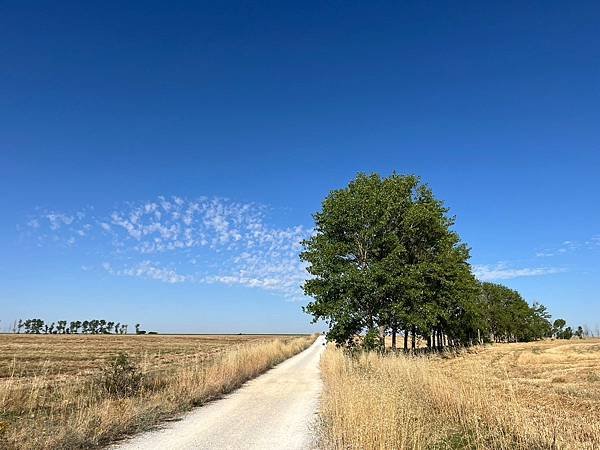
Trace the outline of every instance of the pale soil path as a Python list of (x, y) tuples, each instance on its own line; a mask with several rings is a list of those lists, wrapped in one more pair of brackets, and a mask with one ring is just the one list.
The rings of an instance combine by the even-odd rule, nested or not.
[(311, 429), (317, 409), (319, 397), (322, 387), (319, 366), (320, 356), (325, 348), (323, 335), (319, 337), (309, 348), (282, 363), (223, 398), (198, 408), (187, 414), (179, 421), (170, 423), (159, 430), (144, 433), (111, 448), (120, 450), (147, 449), (196, 449), (275, 450), (310, 449), (314, 448), (313, 434)]

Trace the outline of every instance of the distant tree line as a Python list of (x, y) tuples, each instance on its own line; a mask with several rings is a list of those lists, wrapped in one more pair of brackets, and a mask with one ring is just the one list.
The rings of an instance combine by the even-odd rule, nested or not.
[(500, 284), (490, 283), (481, 283), (479, 295), (475, 300), (476, 306), (479, 310), (475, 312), (480, 319), (478, 325), (483, 335), (485, 341), (502, 342), (519, 342), (536, 340), (545, 337), (550, 337), (552, 332), (552, 326), (550, 322), (550, 315), (546, 307), (539, 303), (535, 303), (531, 307), (518, 292)]
[(577, 328), (574, 332), (570, 326), (566, 326), (566, 321), (563, 319), (556, 319), (553, 324), (552, 331), (552, 336), (558, 339), (570, 339), (575, 336), (581, 339), (588, 334), (581, 325)]
[[(16, 322), (13, 331), (17, 333), (34, 334), (127, 334), (128, 324), (122, 324), (118, 322), (108, 321), (103, 319), (97, 320), (98, 319), (79, 321), (72, 321), (60, 320), (56, 322), (47, 323), (38, 318), (24, 320), (20, 319)], [(136, 331), (139, 331), (139, 324), (137, 324)]]
[(304, 309), (315, 321), (325, 320), (329, 327), (327, 337), (340, 345), (352, 347), (360, 342), (367, 349), (383, 348), (385, 335), (390, 335), (392, 348), (397, 349), (397, 336), (403, 336), (404, 350), (415, 349), (417, 339), (423, 339), (431, 349), (487, 342), (507, 342), (530, 341), (548, 337), (568, 338), (567, 330), (550, 323), (550, 312), (540, 303), (529, 305), (518, 292), (500, 284), (478, 282), (469, 266), (470, 250), (452, 228), (456, 219), (448, 215), (448, 209), (418, 177), (395, 175), (383, 178), (376, 174), (369, 175), (359, 174), (346, 188), (332, 191), (323, 203), (321, 211), (315, 214), (315, 234), (303, 242), (302, 260), (308, 263), (307, 271), (312, 275), (303, 286), (305, 293), (314, 299)]

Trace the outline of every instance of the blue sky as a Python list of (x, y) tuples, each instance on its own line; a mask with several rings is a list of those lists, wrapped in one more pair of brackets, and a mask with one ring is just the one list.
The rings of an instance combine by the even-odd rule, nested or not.
[(600, 123), (600, 6), (591, 2), (409, 2), (135, 3), (3, 2), (0, 6), (0, 270), (1, 330), (16, 318), (35, 316), (50, 320), (101, 317), (163, 331), (208, 332), (300, 332), (314, 329), (299, 308), (306, 302), (297, 290), (303, 276), (297, 255), (297, 240), (311, 231), (311, 217), (328, 191), (345, 185), (358, 171), (420, 174), (457, 217), (456, 229), (472, 248), (472, 261), (479, 278), (498, 281), (521, 291), (528, 300), (545, 302), (555, 315), (593, 328), (600, 323), (600, 213), (599, 209)]

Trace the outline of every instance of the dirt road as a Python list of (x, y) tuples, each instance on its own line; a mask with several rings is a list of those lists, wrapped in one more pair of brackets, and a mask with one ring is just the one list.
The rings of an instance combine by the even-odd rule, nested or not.
[(161, 429), (141, 434), (112, 448), (121, 450), (146, 449), (226, 449), (246, 450), (313, 449), (314, 445), (311, 428), (317, 410), (319, 394), (322, 388), (319, 369), (319, 360), (324, 348), (324, 337), (320, 336), (308, 349), (282, 363), (273, 369), (255, 379), (248, 382), (243, 387), (221, 399), (199, 408), (186, 415), (179, 421), (170, 423)]

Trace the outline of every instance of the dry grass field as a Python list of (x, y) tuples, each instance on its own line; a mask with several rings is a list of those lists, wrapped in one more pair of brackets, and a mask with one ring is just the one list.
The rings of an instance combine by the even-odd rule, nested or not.
[[(276, 364), (308, 347), (315, 337), (307, 336), (230, 335), (226, 336), (96, 335), (22, 335), (0, 335), (0, 448), (19, 449), (42, 448), (80, 448), (104, 445), (126, 434), (146, 429), (165, 419), (231, 391)], [(136, 369), (133, 373), (134, 389), (126, 395), (112, 395), (106, 386), (107, 369), (120, 353), (126, 353)]]
[(322, 444), (324, 448), (347, 449), (600, 449), (600, 339), (565, 341), (546, 341), (523, 344), (499, 344), (466, 351), (457, 356), (423, 356), (419, 357), (364, 355), (354, 359), (332, 347), (327, 350), (322, 365), (326, 388), (321, 408)]
[(96, 372), (112, 357), (121, 352), (126, 353), (148, 370), (163, 369), (179, 365), (184, 365), (189, 361), (203, 360), (239, 344), (262, 342), (281, 338), (273, 335), (56, 335), (2, 334), (0, 338), (0, 379), (12, 376), (20, 377), (43, 376), (47, 378), (55, 376), (63, 378), (73, 375), (79, 376)]

